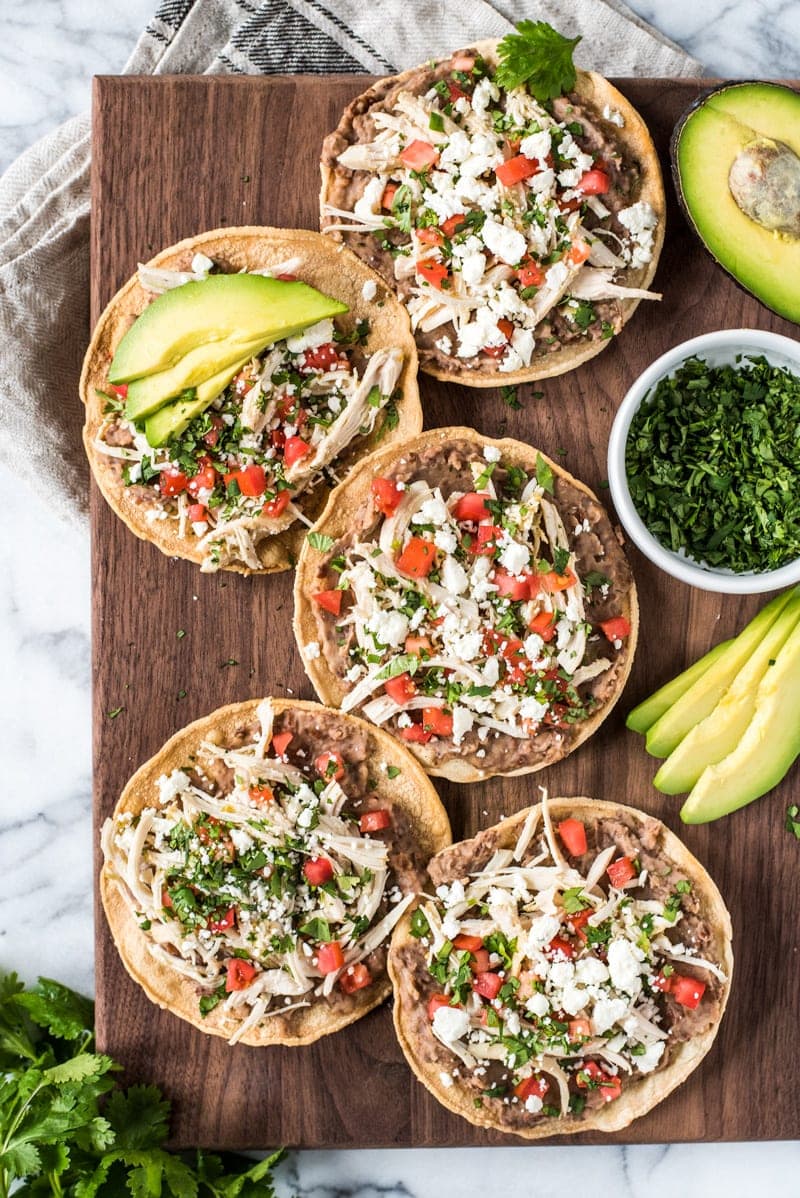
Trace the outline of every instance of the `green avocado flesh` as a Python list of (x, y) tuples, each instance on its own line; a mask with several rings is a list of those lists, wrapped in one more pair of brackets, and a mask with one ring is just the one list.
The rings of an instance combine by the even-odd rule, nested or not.
[[(744, 152), (759, 157), (758, 143), (780, 143), (788, 155), (800, 157), (800, 93), (779, 85), (766, 83), (731, 84), (714, 92), (687, 115), (675, 138), (674, 163), (678, 193), (689, 219), (709, 252), (739, 283), (770, 308), (793, 321), (800, 323), (800, 238), (766, 228), (742, 210), (730, 191), (729, 177), (733, 164)], [(763, 196), (754, 190), (751, 210), (764, 212)], [(799, 216), (795, 210), (783, 214), (789, 224)], [(790, 205), (788, 189), (785, 202)], [(755, 187), (765, 186), (762, 179)]]
[(781, 781), (800, 752), (800, 629), (798, 624), (780, 651), (773, 665), (765, 673), (758, 688), (753, 717), (733, 751), (720, 761), (705, 769), (684, 804), (680, 814), (685, 823), (696, 824), (710, 821), (736, 810), (760, 797)]
[(146, 418), (144, 422), (146, 436), (149, 444), (154, 448), (163, 445), (173, 436), (178, 436), (185, 431), (192, 419), (201, 414), (223, 390), (237, 373), (242, 369), (253, 355), (248, 353), (244, 358), (240, 358), (200, 384), (195, 390), (191, 390), (184, 396), (165, 404)]
[[(228, 342), (216, 342), (200, 345), (190, 351), (171, 369), (139, 378), (129, 384), (125, 407), (125, 415), (129, 420), (140, 421), (164, 406), (171, 399), (191, 388), (197, 388), (198, 400), (203, 392), (207, 395), (206, 403), (210, 403), (223, 387), (208, 395), (208, 384), (227, 369), (246, 362), (270, 343), (258, 338), (244, 346), (240, 344), (233, 349)], [(234, 368), (228, 375), (227, 382), (236, 372)]]
[(768, 630), (757, 647), (738, 673), (711, 713), (692, 728), (660, 768), (654, 780), (655, 787), (664, 793), (677, 794), (689, 792), (707, 767), (718, 763), (735, 750), (754, 715), (758, 689), (762, 680), (774, 665), (783, 646), (800, 620), (800, 593), (794, 594)]
[[(145, 308), (117, 346), (109, 371), (109, 381), (115, 384), (129, 383), (142, 377), (169, 371), (199, 346), (208, 346), (210, 365), (219, 368), (222, 357), (238, 351), (243, 357), (248, 345), (257, 341), (263, 346), (296, 333), (320, 320), (347, 311), (347, 306), (301, 282), (291, 282), (258, 275), (242, 273), (215, 275), (168, 290)], [(215, 356), (214, 347), (219, 342), (221, 348)]]
[(630, 730), (644, 734), (665, 712), (672, 705), (701, 677), (731, 642), (726, 640), (716, 646), (686, 670), (668, 682), (631, 711), (626, 720), (626, 725)]
[(648, 730), (646, 742), (647, 752), (656, 757), (668, 757), (697, 724), (710, 715), (739, 672), (749, 660), (783, 609), (797, 592), (797, 588), (777, 596), (759, 612), (737, 637), (733, 639), (720, 656)]

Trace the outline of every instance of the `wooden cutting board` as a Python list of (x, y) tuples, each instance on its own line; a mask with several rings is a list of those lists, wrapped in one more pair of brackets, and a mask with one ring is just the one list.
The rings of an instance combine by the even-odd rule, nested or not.
[[(793, 1071), (800, 1044), (797, 1021), (800, 845), (782, 828), (786, 805), (797, 792), (798, 773), (770, 796), (714, 826), (681, 828), (678, 800), (658, 795), (650, 783), (656, 768), (637, 736), (624, 730), (624, 715), (634, 703), (748, 620), (762, 601), (705, 594), (673, 581), (631, 550), (642, 610), (639, 650), (627, 691), (614, 713), (590, 742), (544, 774), (463, 787), (438, 781), (457, 840), (538, 799), (540, 782), (556, 795), (581, 794), (625, 802), (656, 814), (677, 831), (712, 873), (732, 911), (737, 962), (731, 1001), (715, 1047), (696, 1074), (656, 1110), (609, 1140), (628, 1143), (791, 1138), (800, 1127), (800, 1093)], [(92, 320), (140, 262), (178, 239), (219, 225), (264, 224), (317, 228), (318, 147), (348, 101), (369, 84), (365, 77), (253, 77), (98, 78), (95, 85), (93, 133)], [(394, 1037), (388, 1005), (349, 1028), (305, 1049), (230, 1048), (153, 1006), (123, 971), (98, 902), (96, 916), (97, 1046), (125, 1063), (128, 1080), (156, 1082), (174, 1100), (174, 1145), (215, 1147), (472, 1145), (520, 1142), (474, 1128), (438, 1106), (408, 1071)], [(313, 698), (291, 636), (291, 577), (208, 576), (136, 539), (112, 513), (93, 486), (94, 809), (97, 832), (130, 774), (177, 729), (221, 704), (270, 693)], [(522, 438), (553, 456), (603, 496), (606, 445), (615, 409), (633, 379), (659, 354), (687, 337), (722, 327), (760, 327), (796, 336), (797, 328), (771, 314), (727, 279), (695, 242), (677, 211), (670, 182), (667, 240), (655, 282), (665, 299), (641, 305), (629, 327), (601, 356), (566, 376), (521, 389), (522, 410), (510, 410), (495, 391), (473, 391), (420, 377), (427, 427), (465, 422), (490, 435)], [(697, 81), (621, 80), (619, 86), (645, 116), (664, 160), (674, 121), (702, 89)]]

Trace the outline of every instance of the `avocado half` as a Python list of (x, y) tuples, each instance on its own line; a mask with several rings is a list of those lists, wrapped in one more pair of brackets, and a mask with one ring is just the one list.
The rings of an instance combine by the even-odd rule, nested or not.
[[(721, 85), (700, 96), (676, 124), (670, 146), (673, 181), (684, 216), (714, 260), (736, 281), (763, 304), (785, 318), (800, 324), (800, 236), (784, 230), (800, 219), (793, 188), (779, 185), (775, 202), (771, 204), (768, 190), (776, 157), (780, 169), (788, 168), (788, 178), (800, 180), (800, 93), (785, 85), (755, 81), (739, 81)], [(756, 163), (751, 176), (752, 195), (744, 197), (744, 207), (760, 215), (777, 204), (779, 210), (771, 228), (744, 211), (732, 194), (729, 178), (732, 166), (737, 162), (740, 176), (742, 164)]]

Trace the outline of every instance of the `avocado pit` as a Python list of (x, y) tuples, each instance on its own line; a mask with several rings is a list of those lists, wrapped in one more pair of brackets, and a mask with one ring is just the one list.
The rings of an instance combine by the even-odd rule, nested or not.
[(767, 230), (800, 239), (800, 158), (787, 144), (765, 137), (759, 137), (750, 142), (735, 158), (729, 171), (728, 182), (732, 196), (743, 213)]

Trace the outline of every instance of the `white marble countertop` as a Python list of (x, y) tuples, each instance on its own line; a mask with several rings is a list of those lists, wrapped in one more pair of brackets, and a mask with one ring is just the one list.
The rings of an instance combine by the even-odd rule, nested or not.
[[(33, 979), (38, 973), (56, 977), (87, 993), (93, 989), (90, 802), (90, 672), (88, 540), (56, 522), (43, 496), (24, 492), (8, 473), (0, 472), (4, 569), (0, 578), (0, 658), (5, 664), (0, 710), (7, 778), (0, 814), (3, 868), (0, 872), (0, 966)], [(750, 1145), (435, 1150), (293, 1154), (281, 1169), (280, 1194), (311, 1197), (462, 1198), (502, 1182), (505, 1191), (536, 1194), (612, 1193), (619, 1198), (642, 1198), (657, 1193), (703, 1198), (749, 1196), (755, 1189), (774, 1198), (794, 1198), (800, 1191), (800, 1143)], [(33, 141), (68, 116), (88, 108), (91, 75), (120, 71), (154, 6), (154, 0), (33, 0), (18, 2), (0, 8), (0, 170)], [(800, 0), (632, 0), (632, 9), (706, 64), (710, 75), (739, 76), (800, 76)], [(39, 715), (44, 707), (48, 714), (46, 734)]]

